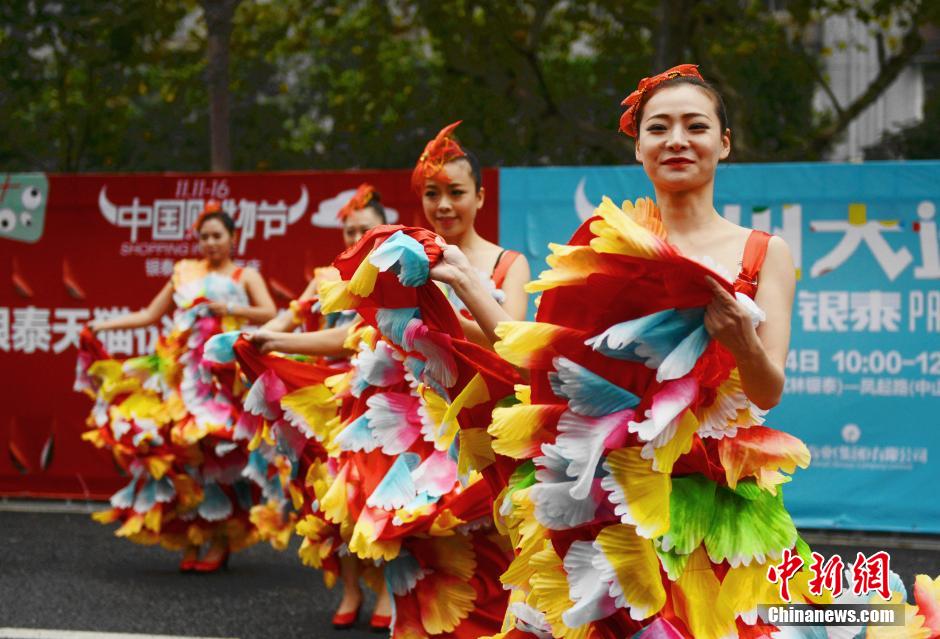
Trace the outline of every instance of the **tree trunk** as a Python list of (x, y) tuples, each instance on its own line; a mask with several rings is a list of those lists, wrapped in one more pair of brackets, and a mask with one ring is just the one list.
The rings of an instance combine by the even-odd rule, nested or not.
[(229, 49), (233, 14), (240, 0), (201, 0), (206, 20), (208, 33), (207, 44), (207, 67), (206, 78), (209, 100), (211, 171), (228, 171), (232, 170), (230, 135), (229, 86)]
[(655, 34), (655, 50), (651, 74), (656, 74), (684, 62), (691, 36), (691, 17), (692, 3), (688, 0), (659, 0), (658, 6), (655, 13), (659, 27)]

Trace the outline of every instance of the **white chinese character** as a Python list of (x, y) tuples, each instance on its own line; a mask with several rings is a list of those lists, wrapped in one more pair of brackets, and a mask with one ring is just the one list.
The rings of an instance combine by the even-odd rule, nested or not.
[(130, 242), (136, 242), (138, 229), (150, 227), (152, 223), (152, 216), (153, 212), (152, 207), (146, 206), (141, 206), (139, 198), (135, 197), (131, 205), (118, 207), (117, 212), (117, 226), (131, 229)]
[(909, 393), (909, 385), (908, 380), (904, 379), (894, 379), (892, 382), (892, 395), (897, 396), (907, 396)]
[(37, 350), (48, 351), (51, 339), (50, 313), (49, 309), (43, 309), (30, 306), (13, 310), (12, 339), (13, 350), (31, 354)]
[(174, 261), (171, 259), (164, 259), (160, 261), (160, 266), (159, 270), (161, 275), (165, 277), (169, 277), (173, 275), (174, 267)]
[(891, 463), (895, 463), (899, 460), (900, 456), (900, 452), (897, 446), (889, 446), (884, 449), (884, 457), (885, 461)]
[(258, 218), (257, 213), (257, 203), (243, 199), (238, 203), (238, 216), (236, 222), (236, 226), (240, 229), (238, 255), (244, 254), (246, 245), (248, 241), (256, 236)]
[(134, 330), (136, 353), (138, 355), (143, 355), (151, 353), (155, 350), (156, 342), (159, 335), (156, 327), (151, 326), (146, 328), (139, 328)]
[(844, 332), (848, 330), (847, 323), (849, 311), (849, 294), (845, 291), (825, 291), (819, 293), (819, 330), (823, 332)]
[(877, 394), (880, 396), (891, 396), (892, 384), (890, 379), (879, 378), (876, 384)]
[(147, 277), (157, 277), (161, 276), (160, 267), (160, 260), (157, 258), (147, 258), (145, 261), (145, 271)]
[(186, 228), (185, 204), (183, 200), (155, 200), (153, 207), (153, 219), (152, 238), (156, 241), (170, 241), (183, 240)]
[(913, 450), (912, 458), (916, 463), (926, 464), (928, 460), (928, 449), (922, 447)]
[(105, 347), (108, 352), (113, 355), (121, 354), (129, 356), (133, 354), (134, 340), (134, 331), (130, 329), (115, 330), (103, 331), (102, 340)]
[(859, 391), (861, 395), (875, 395), (876, 391), (876, 386), (874, 378), (866, 377), (861, 379), (860, 387), (860, 391)]
[(824, 377), (822, 381), (822, 391), (824, 395), (837, 395), (839, 386), (838, 383), (838, 379), (834, 377)]
[(56, 320), (60, 320), (53, 324), (52, 329), (54, 333), (62, 334), (61, 338), (52, 345), (53, 352), (59, 354), (71, 346), (79, 347), (79, 336), (83, 326), (83, 322), (89, 319), (90, 313), (87, 308), (57, 308), (54, 314)]
[(258, 218), (263, 224), (263, 239), (267, 240), (272, 237), (285, 235), (288, 222), (288, 209), (286, 204), (282, 201), (270, 205), (267, 201), (262, 201), (258, 207)]
[(808, 349), (799, 352), (799, 371), (806, 373), (819, 373), (819, 351)]
[(895, 252), (884, 238), (881, 233), (897, 233), (901, 231), (899, 223), (895, 220), (878, 220), (868, 221), (864, 204), (850, 204), (849, 209), (849, 217), (848, 221), (831, 220), (811, 221), (810, 226), (813, 231), (822, 232), (840, 232), (845, 235), (830, 253), (816, 261), (811, 268), (811, 276), (815, 278), (836, 269), (852, 256), (862, 242), (866, 244), (889, 279), (893, 281), (912, 261), (912, 255), (905, 247)]
[(922, 265), (914, 268), (914, 279), (940, 279), (940, 246), (938, 246), (938, 230), (937, 223), (934, 219), (936, 212), (936, 208), (933, 202), (923, 201), (917, 206), (917, 214), (920, 220), (914, 224), (920, 241)]
[(818, 294), (814, 292), (800, 290), (798, 294), (798, 313), (802, 321), (802, 327), (804, 331), (814, 331), (818, 330), (817, 320), (819, 311), (819, 305)]
[(891, 332), (898, 332), (901, 315), (901, 292), (881, 291), (871, 291), (869, 292), (853, 292), (850, 297), (851, 315), (854, 331), (880, 332), (884, 330)]
[[(193, 199), (191, 200), (186, 200), (186, 207), (185, 228), (190, 230), (193, 235), (195, 235), (195, 231), (193, 228), (198, 217), (204, 209), (204, 200), (200, 199)], [(223, 207), (223, 210), (229, 211), (228, 210)]]
[(822, 389), (822, 382), (820, 377), (816, 376), (811, 376), (806, 378), (806, 393), (812, 395), (817, 395), (821, 393)]
[(0, 350), (6, 351), (10, 351), (10, 317), (9, 308), (5, 307), (0, 307)]

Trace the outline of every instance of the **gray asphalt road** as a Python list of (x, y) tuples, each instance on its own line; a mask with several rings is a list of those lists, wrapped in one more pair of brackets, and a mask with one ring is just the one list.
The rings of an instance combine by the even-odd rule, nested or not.
[(227, 571), (206, 575), (179, 574), (175, 555), (156, 547), (144, 547), (113, 537), (112, 528), (93, 522), (87, 514), (52, 514), (0, 512), (0, 627), (39, 628), (252, 639), (305, 639), (320, 638), (353, 639), (381, 636), (369, 633), (365, 616), (362, 629), (335, 632), (329, 621), (340, 597), (339, 590), (327, 590), (318, 571), (302, 566), (296, 555), (297, 543), (283, 553), (261, 544), (233, 556)]
[[(331, 614), (339, 598), (339, 592), (325, 589), (319, 572), (303, 567), (296, 556), (296, 544), (281, 554), (262, 544), (232, 557), (229, 570), (213, 575), (180, 575), (176, 570), (176, 556), (159, 548), (143, 547), (113, 537), (111, 527), (98, 525), (85, 514), (10, 512), (0, 510), (0, 627), (39, 628), (252, 639), (332, 638), (351, 639), (376, 636), (363, 629), (337, 632), (330, 625)], [(940, 539), (923, 537), (804, 533), (813, 548), (826, 556), (837, 553), (850, 562), (859, 550), (868, 554), (882, 549), (891, 551), (892, 566), (910, 586), (914, 573), (940, 574)]]

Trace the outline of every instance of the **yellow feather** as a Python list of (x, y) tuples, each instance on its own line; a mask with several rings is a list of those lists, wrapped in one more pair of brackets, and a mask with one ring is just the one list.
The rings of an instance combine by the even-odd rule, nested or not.
[(623, 597), (630, 609), (631, 617), (638, 620), (647, 618), (661, 610), (666, 601), (666, 592), (662, 583), (659, 560), (654, 549), (653, 542), (638, 535), (634, 527), (622, 524), (616, 524), (607, 527), (599, 533), (595, 542), (613, 568), (618, 582), (623, 592)]
[(572, 246), (550, 243), (549, 247), (552, 252), (546, 260), (551, 269), (540, 272), (539, 279), (526, 284), (525, 289), (526, 293), (536, 293), (562, 286), (584, 285), (592, 273), (603, 272), (605, 265), (605, 258), (588, 246)]
[(359, 265), (349, 283), (348, 288), (349, 293), (361, 297), (366, 297), (373, 292), (379, 272), (378, 268), (373, 265), (369, 260), (369, 256), (366, 256)]
[(531, 596), (536, 608), (542, 612), (551, 626), (554, 636), (566, 639), (586, 639), (590, 630), (590, 623), (578, 628), (569, 628), (562, 620), (562, 614), (575, 604), (569, 597), (569, 587), (561, 559), (557, 554), (551, 544), (545, 544), (544, 548), (533, 555), (531, 561), (534, 570), (530, 582), (532, 590)]
[(361, 302), (361, 298), (350, 293), (348, 289), (348, 282), (344, 281), (335, 281), (331, 282), (323, 282), (320, 287), (319, 293), (321, 306), (321, 313), (326, 314), (356, 308)]
[(493, 419), (487, 430), (493, 438), (492, 447), (495, 452), (515, 458), (528, 458), (538, 453), (542, 440), (537, 437), (542, 429), (557, 420), (559, 413), (555, 405), (537, 405), (517, 404), (512, 406), (495, 408), (493, 412)]
[(689, 628), (696, 639), (720, 639), (731, 636), (736, 636), (735, 623), (736, 612), (730, 608), (727, 600), (720, 597), (721, 586), (703, 547), (699, 546), (690, 557), (688, 564), (673, 587), (675, 593), (679, 594), (674, 600), (676, 610)]
[(543, 322), (513, 321), (503, 321), (496, 325), (495, 333), (501, 339), (493, 345), (497, 353), (505, 360), (516, 366), (525, 367), (530, 362), (532, 354), (543, 350), (552, 343), (562, 331), (562, 327)]
[(484, 428), (469, 428), (459, 430), (458, 473), (465, 476), (471, 470), (481, 471), (495, 462), (495, 454), (492, 445), (492, 438)]
[(661, 473), (669, 474), (678, 458), (690, 451), (693, 443), (693, 436), (699, 427), (699, 422), (692, 411), (684, 411), (676, 432), (672, 438), (663, 446), (654, 450), (652, 469)]
[(639, 448), (628, 447), (612, 451), (607, 457), (605, 464), (609, 469), (610, 475), (624, 494), (625, 504), (618, 504), (618, 510), (625, 507), (628, 511), (627, 520), (636, 526), (637, 533), (649, 539), (665, 534), (669, 529), (670, 520), (669, 509), (669, 497), (671, 493), (671, 477), (667, 474), (653, 471), (649, 461), (642, 459)]

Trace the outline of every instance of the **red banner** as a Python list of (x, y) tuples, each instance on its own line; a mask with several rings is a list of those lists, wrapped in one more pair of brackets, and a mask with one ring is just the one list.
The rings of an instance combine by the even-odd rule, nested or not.
[[(391, 222), (424, 225), (419, 198), (410, 190), (410, 171), (328, 173), (87, 175), (9, 174), (0, 178), (0, 380), (0, 495), (85, 498), (105, 498), (123, 483), (109, 453), (80, 440), (91, 400), (72, 391), (78, 333), (85, 322), (145, 307), (169, 277), (175, 260), (198, 256), (198, 247), (187, 231), (209, 197), (224, 201), (223, 208), (233, 213), (239, 232), (235, 258), (239, 263), (256, 267), (263, 273), (280, 307), (301, 292), (313, 267), (328, 264), (343, 245), (336, 214), (361, 182), (371, 182), (381, 194)], [(160, 327), (108, 332), (100, 335), (107, 349), (118, 358), (148, 353)], [(484, 171), (487, 196), (476, 225), (481, 234), (495, 242), (498, 235), (498, 171)]]

